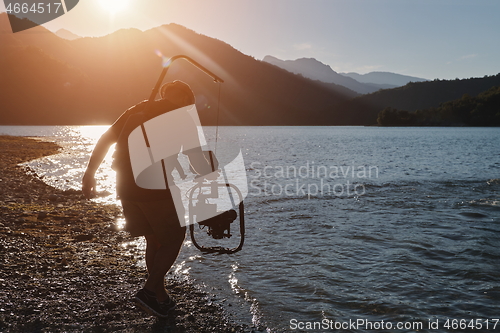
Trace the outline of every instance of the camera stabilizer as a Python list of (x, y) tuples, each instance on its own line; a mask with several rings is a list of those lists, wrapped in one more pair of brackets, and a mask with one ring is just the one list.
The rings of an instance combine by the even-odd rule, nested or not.
[[(218, 183), (215, 181), (208, 183), (201, 182), (191, 189), (191, 194), (189, 200), (189, 211), (190, 231), (191, 239), (196, 248), (204, 252), (213, 253), (213, 252), (230, 254), (240, 251), (243, 247), (245, 231), (244, 220), (244, 211), (243, 198), (241, 193), (235, 185), (226, 183)], [(219, 246), (211, 247), (202, 246), (196, 241), (194, 223), (197, 223), (201, 229), (206, 229), (207, 234), (214, 239), (218, 239), (231, 238), (231, 224), (239, 217), (239, 233), (240, 241), (238, 246), (233, 248), (227, 248)], [(238, 213), (234, 208), (217, 214), (216, 209), (216, 205), (208, 202), (208, 199), (218, 197), (219, 188), (229, 188), (237, 193), (239, 197)], [(205, 214), (215, 215), (213, 217), (197, 222)], [(209, 189), (210, 193), (203, 193), (203, 189)], [(194, 198), (195, 192), (199, 192), (198, 196)]]
[[(201, 180), (191, 189), (188, 206), (191, 238), (194, 245), (203, 252), (234, 253), (241, 250), (243, 246), (245, 230), (244, 221), (244, 208), (243, 201), (244, 197), (236, 185), (229, 183), (223, 169), (222, 170), (225, 181), (221, 183), (214, 181), (205, 182)], [(201, 229), (206, 228), (208, 235), (215, 239), (219, 240), (232, 237), (231, 230), (231, 224), (239, 217), (239, 228), (240, 240), (239, 245), (233, 248), (227, 248), (219, 246), (209, 247), (199, 245), (195, 238), (194, 225), (196, 222)], [(164, 58), (163, 69), (151, 93), (149, 101), (154, 101), (159, 89), (170, 66), (176, 59), (184, 59), (212, 78), (215, 82), (219, 84), (219, 100), (220, 98), (220, 84), (224, 81), (209, 70), (189, 57), (184, 55), (177, 55), (168, 59)], [(219, 198), (219, 188), (226, 188), (233, 208), (222, 212), (217, 212), (217, 205), (208, 201)], [(218, 168), (218, 162), (212, 151), (207, 151), (213, 172)], [(234, 198), (234, 192), (239, 196), (237, 206)], [(218, 113), (217, 115), (217, 130), (218, 128)], [(218, 135), (216, 131), (216, 145)], [(217, 114), (220, 110), (217, 106)]]

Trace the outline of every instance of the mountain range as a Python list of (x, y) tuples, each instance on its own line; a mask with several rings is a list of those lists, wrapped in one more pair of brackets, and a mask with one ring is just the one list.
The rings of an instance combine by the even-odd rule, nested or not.
[[(203, 125), (353, 125), (376, 124), (377, 113), (388, 106), (410, 111), (425, 106), (437, 106), (441, 103), (460, 97), (466, 93), (472, 96), (500, 84), (500, 75), (466, 80), (416, 82), (392, 89), (386, 89), (362, 95), (340, 84), (308, 78), (244, 54), (220, 40), (208, 37), (176, 24), (168, 24), (145, 31), (134, 29), (120, 30), (103, 37), (83, 37), (70, 40), (62, 38), (41, 26), (12, 34), (6, 13), (0, 13), (0, 125), (51, 125), (110, 124), (126, 109), (148, 97), (159, 76), (166, 58), (180, 54), (189, 56), (222, 78), (225, 83), (219, 84), (184, 60), (178, 60), (171, 65), (166, 80), (180, 79), (190, 84), (196, 94), (197, 106)], [(356, 80), (343, 76), (351, 82)]]
[(243, 54), (224, 42), (197, 33), (179, 25), (171, 24), (144, 31), (133, 29), (120, 30), (103, 37), (88, 37), (71, 40), (62, 39), (41, 26), (13, 34), (10, 29), (6, 13), (0, 16), (0, 124), (110, 124), (125, 110), (148, 97), (162, 69), (162, 59), (159, 54), (166, 58), (182, 53), (194, 59), (224, 79), (224, 84), (214, 84), (212, 79), (184, 60), (178, 60), (170, 67), (166, 80), (179, 79), (191, 85), (196, 94), (200, 117), (206, 124), (235, 125), (289, 125), (325, 123), (333, 123), (337, 106), (352, 97), (352, 92), (341, 86), (312, 81), (298, 76)]
[(79, 36), (65, 29), (59, 29), (55, 34), (60, 37), (67, 40), (72, 40), (77, 39), (82, 37), (80, 36)]
[(353, 78), (358, 82), (379, 85), (386, 85), (392, 88), (403, 86), (411, 82), (423, 82), (428, 81), (427, 79), (416, 77), (399, 74), (390, 72), (380, 72), (377, 71), (364, 74), (360, 74), (352, 72), (348, 73), (340, 73), (341, 75)]
[(372, 93), (381, 89), (388, 89), (403, 86), (410, 82), (417, 82), (428, 81), (425, 79), (387, 72), (373, 72), (361, 75), (356, 73), (338, 73), (329, 66), (313, 58), (302, 58), (294, 60), (282, 60), (269, 55), (264, 57), (263, 61), (267, 62), (291, 72), (311, 79), (329, 83), (333, 83), (344, 86), (360, 94)]

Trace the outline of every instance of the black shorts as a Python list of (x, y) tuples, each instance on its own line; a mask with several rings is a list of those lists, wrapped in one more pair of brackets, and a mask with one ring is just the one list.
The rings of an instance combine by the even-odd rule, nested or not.
[(174, 207), (171, 200), (148, 201), (142, 202), (121, 199), (123, 211), (126, 220), (125, 229), (133, 236), (142, 236), (154, 234), (162, 244), (168, 244), (185, 236), (186, 227), (181, 225)]

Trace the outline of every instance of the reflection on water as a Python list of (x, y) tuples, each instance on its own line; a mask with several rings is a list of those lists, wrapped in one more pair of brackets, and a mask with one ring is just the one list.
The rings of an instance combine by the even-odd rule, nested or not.
[[(254, 127), (220, 128), (220, 135), (241, 146), (251, 183), (245, 204), (246, 241), (242, 251), (232, 255), (201, 254), (187, 239), (174, 269), (180, 274), (187, 274), (223, 299), (228, 312), (238, 321), (255, 325), (254, 331), (282, 332), (290, 330), (290, 320), (308, 321), (361, 319), (398, 322), (438, 320), (443, 322), (448, 318), (496, 318), (500, 312), (499, 238), (500, 232), (500, 156), (498, 152), (500, 128), (444, 128)], [(292, 195), (257, 192), (264, 181), (276, 188), (285, 188), (296, 181), (322, 184), (317, 175), (306, 178), (289, 179), (264, 171), (294, 166), (298, 168), (308, 164), (318, 166), (377, 166), (378, 176), (355, 179), (367, 189), (365, 195), (302, 195), (296, 191)], [(52, 127), (47, 129), (29, 128), (24, 134), (46, 136), (66, 147), (60, 154), (29, 164), (58, 185), (78, 188), (90, 152), (98, 136), (98, 128), (89, 129), (89, 138), (77, 127)], [(99, 200), (114, 201), (114, 179), (107, 163), (102, 174), (98, 174), (101, 189), (109, 191), (109, 195)], [(142, 239), (123, 245), (133, 256), (142, 257), (145, 245)], [(338, 179), (328, 179), (334, 185)]]
[(123, 218), (117, 218), (115, 221), (115, 225), (118, 231), (119, 230), (123, 230), (125, 226), (125, 219)]
[[(47, 184), (65, 190), (70, 189), (81, 190), (81, 181), (87, 165), (89, 157), (97, 141), (100, 137), (110, 126), (0, 126), (0, 134), (17, 135), (37, 137), (43, 137), (44, 140), (53, 141), (60, 145), (62, 149), (59, 154), (45, 157), (24, 164), (38, 174)], [(111, 147), (101, 166), (96, 173), (98, 196), (95, 201), (103, 203), (116, 204), (115, 177), (115, 172), (111, 169), (112, 155), (115, 147)]]
[[(40, 137), (48, 141), (53, 141), (63, 147), (59, 154), (45, 157), (24, 164), (45, 180), (49, 185), (65, 190), (70, 189), (81, 190), (81, 180), (85, 171), (90, 155), (97, 141), (109, 126), (0, 126), (0, 134)], [(106, 204), (116, 204), (115, 179), (115, 173), (111, 168), (113, 148), (111, 147), (96, 175), (99, 196), (92, 200)], [(205, 264), (204, 256), (195, 248), (190, 240), (186, 239), (180, 257), (172, 269), (175, 274), (184, 275), (192, 278), (191, 272), (193, 268)], [(236, 274), (232, 274), (225, 281), (231, 285), (230, 290), (234, 290), (236, 294), (242, 294), (243, 300), (237, 298), (233, 300), (235, 304), (240, 303), (239, 311), (243, 311), (242, 321), (246, 323), (251, 322), (246, 317), (245, 313), (252, 313), (256, 323), (260, 317), (256, 300), (249, 297), (248, 293), (239, 286)], [(139, 266), (145, 267), (144, 253), (146, 245), (145, 241), (142, 237), (131, 241), (122, 242), (122, 246), (127, 254), (135, 257)], [(126, 221), (122, 218), (118, 218), (115, 225), (119, 229), (123, 229)], [(218, 275), (206, 279), (208, 287), (212, 278), (220, 280)], [(207, 137), (209, 142), (214, 142), (209, 130)], [(206, 263), (216, 269), (217, 263)], [(227, 247), (235, 247), (230, 243)], [(198, 282), (203, 283), (203, 278)]]

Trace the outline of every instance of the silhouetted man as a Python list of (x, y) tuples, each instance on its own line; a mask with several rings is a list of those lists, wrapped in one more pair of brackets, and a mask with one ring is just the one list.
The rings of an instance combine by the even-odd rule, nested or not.
[[(185, 223), (180, 224), (173, 198), (177, 195), (175, 184), (158, 186), (154, 184), (142, 187), (137, 185), (138, 179), (133, 162), (133, 149), (141, 149), (147, 146), (129, 147), (130, 142), (129, 135), (135, 129), (137, 133), (142, 125), (149, 120), (184, 107), (194, 106), (195, 100), (193, 92), (188, 85), (179, 80), (163, 85), (160, 91), (162, 99), (157, 101), (142, 102), (124, 112), (101, 137), (94, 148), (82, 181), (82, 191), (86, 198), (90, 198), (96, 191), (95, 173), (113, 143), (117, 143), (113, 166), (117, 173), (117, 194), (121, 201), (126, 222), (125, 229), (133, 236), (146, 236), (146, 264), (148, 272), (148, 278), (143, 288), (134, 296), (134, 301), (147, 312), (160, 317), (166, 317), (169, 311), (175, 307), (175, 303), (165, 290), (164, 281), (166, 274), (176, 260), (185, 237)], [(188, 155), (191, 166), (201, 175), (209, 174), (212, 170), (209, 163), (204, 157), (199, 144), (186, 144), (186, 140), (199, 140), (195, 122), (186, 117), (175, 118), (176, 123), (164, 132), (166, 149), (173, 153), (157, 163), (151, 165), (151, 169), (157, 169), (165, 175), (165, 184), (167, 179), (171, 182), (171, 172), (178, 164), (177, 155), (183, 147), (189, 146), (195, 148), (183, 153)], [(147, 147), (143, 153), (151, 155), (151, 148)], [(147, 161), (138, 161), (147, 166)]]

